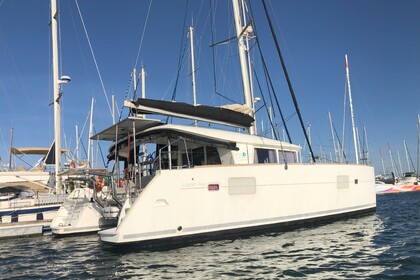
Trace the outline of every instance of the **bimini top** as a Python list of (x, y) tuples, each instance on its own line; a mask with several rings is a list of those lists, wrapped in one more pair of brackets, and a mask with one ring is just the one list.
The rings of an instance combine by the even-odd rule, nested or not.
[(148, 128), (159, 125), (161, 124), (159, 120), (148, 119), (136, 117), (129, 117), (125, 119), (98, 133), (90, 138), (92, 140), (98, 140), (115, 141), (123, 138), (127, 136), (127, 134), (131, 134), (135, 131), (136, 134)]
[(246, 128), (250, 127), (254, 121), (253, 117), (245, 113), (226, 108), (201, 105), (193, 105), (185, 103), (159, 100), (147, 99), (140, 98), (136, 101), (125, 101), (124, 106), (131, 108), (131, 111), (140, 114), (156, 114), (202, 121), (237, 127)]

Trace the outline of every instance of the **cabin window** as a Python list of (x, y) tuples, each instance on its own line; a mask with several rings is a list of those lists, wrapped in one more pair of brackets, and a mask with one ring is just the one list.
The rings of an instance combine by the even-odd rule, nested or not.
[(200, 148), (192, 149), (192, 164), (193, 166), (197, 166), (204, 165), (205, 164), (204, 159), (204, 147), (198, 147)]
[(255, 148), (254, 151), (254, 163), (277, 163), (276, 152), (275, 150), (271, 149), (267, 149)]
[(283, 151), (279, 150), (278, 153), (279, 159), (279, 163), (283, 163), (285, 162), (289, 163), (293, 163), (297, 162), (297, 157), (295, 152), (291, 151)]
[(11, 222), (14, 223), (19, 221), (18, 216), (18, 215), (15, 211), (13, 214), (12, 212), (11, 218)]
[(221, 161), (217, 148), (213, 147), (206, 147), (207, 163), (209, 165), (216, 165), (221, 164)]
[(192, 150), (192, 165), (194, 166), (207, 165), (214, 165), (221, 164), (221, 160), (217, 149), (218, 148), (205, 146), (206, 147), (200, 147)]
[(37, 221), (44, 220), (44, 218), (43, 213), (37, 213), (36, 218)]

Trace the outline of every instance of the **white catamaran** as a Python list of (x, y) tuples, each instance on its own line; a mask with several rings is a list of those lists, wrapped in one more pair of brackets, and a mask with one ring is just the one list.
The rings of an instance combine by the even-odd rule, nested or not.
[[(130, 117), (96, 135), (92, 139), (114, 141), (109, 150), (108, 160), (115, 160), (115, 182), (122, 180), (127, 197), (120, 207), (117, 226), (98, 232), (102, 241), (113, 244), (140, 243), (144, 245), (207, 239), (234, 234), (241, 234), (299, 224), (305, 225), (310, 222), (335, 219), (375, 211), (376, 201), (373, 167), (361, 164), (313, 163), (301, 163), (299, 159), (300, 146), (254, 135), (254, 118), (246, 114), (219, 107), (199, 106), (140, 98), (135, 101), (126, 101), (124, 105), (137, 115), (157, 114), (245, 128), (249, 128), (250, 134), (246, 134), (219, 129), (165, 123), (140, 117)], [(254, 113), (244, 39), (248, 26), (243, 26), (238, 0), (232, 0), (233, 5), (242, 73), (245, 102), (249, 110)], [(124, 161), (124, 172), (119, 171), (119, 161)]]

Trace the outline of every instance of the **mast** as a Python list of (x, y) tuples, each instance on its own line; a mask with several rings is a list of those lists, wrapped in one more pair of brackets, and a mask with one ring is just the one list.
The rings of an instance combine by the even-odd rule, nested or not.
[(52, 41), (52, 52), (53, 74), (53, 87), (54, 109), (54, 131), (55, 153), (55, 180), (56, 188), (61, 189), (61, 185), (60, 178), (58, 174), (60, 169), (61, 163), (61, 131), (60, 127), (61, 117), (60, 92), (60, 87), (58, 57), (58, 25), (57, 21), (58, 17), (57, 6), (56, 0), (51, 0), (51, 19)]
[[(233, 11), (234, 15), (234, 20), (236, 29), (236, 33), (238, 41), (238, 48), (241, 70), (242, 78), (242, 82), (244, 94), (245, 105), (251, 109), (252, 115), (255, 118), (254, 104), (251, 96), (250, 77), (248, 71), (248, 67), (246, 58), (246, 54), (247, 50), (244, 41), (243, 27), (241, 17), (240, 15), (239, 0), (232, 0)], [(255, 134), (256, 132), (255, 126), (256, 122), (255, 120), (253, 124), (249, 129), (249, 134)]]
[(142, 98), (145, 98), (146, 94), (145, 80), (145, 76), (146, 76), (144, 65), (141, 69), (141, 78), (142, 86), (142, 90), (141, 95), (142, 93)]
[(395, 167), (395, 166), (392, 154), (389, 142), (388, 144), (388, 148), (390, 156), (392, 170), (396, 176), (397, 173)]
[(13, 168), (12, 160), (13, 160), (12, 154), (13, 140), (13, 126), (10, 131), (10, 151), (9, 166), (8, 170), (12, 170)]
[[(91, 138), (93, 135), (93, 112), (94, 100), (93, 96), (91, 102), (90, 119), (89, 133), (88, 150), (88, 159), (87, 157), (88, 165), (90, 165), (93, 169), (93, 150), (91, 153), (92, 148), (92, 142)], [(92, 153), (92, 165), (91, 162), (91, 155)]]
[(340, 163), (343, 163), (345, 146), (345, 136), (346, 118), (346, 103), (347, 99), (346, 84), (345, 85), (343, 103), (343, 112), (342, 131), (341, 139), (340, 154)]
[(380, 148), (379, 149), (380, 155), (383, 171), (384, 176), (386, 172), (384, 163), (382, 153)]
[[(191, 26), (189, 27), (190, 43), (191, 59), (192, 77), (192, 81), (193, 99), (193, 105), (195, 106), (197, 105), (196, 96), (196, 91), (195, 74), (195, 70), (194, 51), (193, 30), (193, 27)], [(194, 120), (194, 125), (197, 126), (197, 120)]]
[(403, 175), (403, 171), (401, 162), (399, 150), (397, 150), (397, 155), (399, 163), (400, 173), (401, 178)]
[[(143, 99), (146, 97), (145, 77), (146, 75), (144, 65), (141, 69), (141, 76), (142, 88), (141, 95)], [(142, 144), (142, 150), (143, 154), (142, 157), (142, 162), (146, 162), (147, 156), (146, 148), (146, 144)], [(147, 175), (147, 169), (143, 167), (142, 173), (144, 177), (145, 176)], [(142, 117), (145, 118), (145, 116), (143, 113)]]
[(346, 72), (347, 82), (349, 94), (349, 99), (351, 118), (352, 126), (354, 145), (356, 161), (356, 164), (359, 164), (359, 159), (356, 135), (355, 126), (354, 115), (353, 111), (352, 98), (350, 82), (349, 71), (348, 61), (347, 54), (345, 56), (345, 60)]
[(115, 97), (116, 96), (112, 95), (112, 114), (113, 126), (115, 123)]
[(80, 161), (79, 158), (79, 140), (78, 127), (76, 124), (75, 128), (76, 142), (76, 146), (75, 151), (76, 161)]
[(336, 162), (338, 162), (337, 150), (335, 138), (333, 130), (333, 127), (332, 120), (330, 112), (328, 112), (329, 122), (330, 120), (330, 126), (332, 138), (334, 150), (335, 154)]
[(359, 158), (363, 163), (364, 158), (363, 160), (363, 154), (360, 138), (358, 127), (356, 127), (356, 133), (357, 145), (359, 153)]
[[(311, 125), (308, 125), (307, 130), (308, 140), (308, 144), (310, 147), (312, 143), (311, 142), (311, 133), (310, 131)], [(313, 156), (311, 148), (309, 152), (310, 163), (313, 163)]]
[(404, 143), (404, 147), (406, 158), (408, 170), (406, 171), (411, 172), (411, 167), (409, 161), (408, 151), (406, 143), (406, 141), (404, 138), (403, 143)]
[[(244, 35), (245, 40), (247, 53), (248, 71), (249, 75), (250, 93), (252, 105), (254, 110), (255, 110), (255, 104), (257, 101), (254, 95), (253, 76), (253, 72), (251, 67), (252, 67), (250, 54), (249, 52), (250, 48), (249, 43), (249, 38), (248, 33), (253, 32), (252, 27), (250, 24), (249, 26), (247, 26), (245, 33), (244, 31), (245, 37)], [(243, 22), (245, 23), (247, 22), (246, 17), (245, 0), (241, 0), (242, 4), (242, 14)], [(255, 120), (254, 124), (254, 128), (255, 134), (258, 134), (257, 123)]]
[(269, 113), (269, 117), (271, 129), (271, 138), (274, 139), (275, 139), (274, 129), (273, 120), (272, 112), (272, 108), (270, 105), (268, 109)]
[(133, 88), (134, 94), (133, 98), (135, 101), (137, 94), (137, 75), (136, 68), (133, 68), (132, 72), (133, 80)]
[(369, 153), (369, 148), (367, 135), (366, 128), (365, 126), (364, 129), (365, 142), (366, 150), (366, 154), (365, 156), (366, 164), (369, 164), (370, 166)]

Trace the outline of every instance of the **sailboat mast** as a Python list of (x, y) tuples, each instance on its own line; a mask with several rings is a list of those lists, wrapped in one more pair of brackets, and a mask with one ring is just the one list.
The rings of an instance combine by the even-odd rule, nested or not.
[[(94, 100), (93, 96), (91, 101), (90, 118), (89, 133), (88, 150), (88, 154), (87, 158), (88, 164), (89, 165), (93, 168), (93, 155), (92, 143), (91, 137), (93, 136), (93, 112)], [(92, 160), (92, 165), (91, 163)]]
[(406, 141), (404, 138), (403, 143), (404, 143), (404, 147), (406, 158), (408, 170), (408, 172), (411, 172), (411, 167), (409, 161), (408, 151), (406, 143)]
[(336, 143), (334, 134), (332, 120), (330, 112), (328, 112), (328, 114), (330, 125), (331, 132), (333, 144), (335, 157), (336, 158), (336, 162), (338, 162), (337, 151)]
[(61, 189), (61, 184), (59, 175), (58, 175), (61, 164), (61, 131), (60, 127), (61, 117), (60, 93), (60, 89), (58, 57), (58, 25), (57, 21), (58, 17), (57, 6), (56, 0), (51, 0), (51, 19), (52, 41), (52, 52), (53, 74), (53, 87), (54, 109), (54, 130), (55, 152), (55, 180), (56, 188)]
[(390, 156), (392, 171), (396, 176), (397, 174), (393, 158), (392, 153), (389, 142), (388, 145), (388, 149)]
[[(144, 65), (141, 69), (141, 88), (142, 86), (141, 97), (144, 99), (146, 96), (146, 92), (145, 77), (146, 75)], [(143, 153), (142, 157), (142, 161), (143, 163), (146, 162), (147, 156), (146, 148), (146, 144), (142, 144), (142, 153)], [(146, 176), (147, 174), (147, 170), (143, 165), (142, 168), (142, 172), (143, 176)], [(142, 117), (144, 118), (146, 117), (143, 113)]]
[(76, 157), (75, 161), (80, 161), (79, 156), (79, 140), (78, 125), (76, 125), (75, 128), (76, 144), (75, 153), (75, 157)]
[(354, 144), (356, 161), (356, 164), (359, 164), (359, 159), (356, 135), (355, 125), (353, 109), (352, 100), (351, 88), (350, 83), (349, 70), (347, 54), (346, 53), (345, 58), (347, 83), (348, 87), (349, 95), (349, 101), (351, 117), (352, 127)]
[(369, 164), (370, 166), (369, 152), (369, 148), (367, 136), (366, 127), (364, 127), (364, 133), (366, 152), (365, 156), (366, 164)]
[(10, 133), (10, 153), (9, 162), (9, 166), (8, 170), (12, 170), (13, 169), (13, 165), (12, 162), (13, 158), (12, 154), (13, 155), (12, 151), (13, 143), (13, 128), (11, 128)]
[(400, 175), (402, 178), (403, 172), (401, 161), (399, 150), (397, 150), (397, 154), (399, 165), (400, 171)]
[(384, 163), (382, 153), (380, 147), (379, 150), (382, 166), (383, 170), (383, 171), (384, 176), (386, 172)]
[(141, 75), (142, 89), (141, 94), (142, 98), (145, 98), (146, 94), (145, 78), (146, 75), (144, 65), (141, 69)]
[(115, 97), (116, 96), (112, 95), (112, 114), (113, 126), (115, 123)]
[[(195, 62), (194, 55), (195, 57), (194, 51), (194, 47), (193, 30), (194, 30), (192, 26), (189, 27), (190, 42), (191, 60), (192, 77), (192, 81), (193, 99), (193, 105), (195, 106), (197, 105), (196, 96), (196, 90), (195, 71)], [(194, 125), (197, 126), (197, 120), (194, 120)]]
[[(250, 78), (248, 71), (248, 67), (246, 57), (246, 52), (247, 52), (244, 40), (243, 28), (239, 5), (239, 0), (232, 0), (233, 11), (234, 15), (234, 19), (238, 41), (238, 47), (241, 70), (243, 90), (244, 92), (245, 105), (251, 109), (252, 115), (255, 119), (254, 112), (254, 104), (251, 95)], [(255, 126), (256, 120), (253, 124), (249, 129), (249, 134), (255, 134), (256, 132)]]

